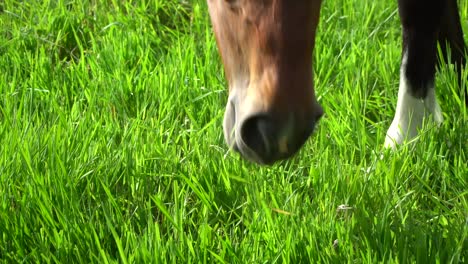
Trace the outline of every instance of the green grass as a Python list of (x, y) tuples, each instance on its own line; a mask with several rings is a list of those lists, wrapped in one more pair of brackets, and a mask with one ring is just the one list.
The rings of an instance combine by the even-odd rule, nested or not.
[[(447, 66), (440, 70), (437, 81), (438, 93), (446, 122), (438, 130), (428, 125), (415, 146), (382, 155), (385, 132), (392, 119), (396, 101), (400, 55), (400, 30), (395, 1), (351, 0), (324, 1), (315, 54), (316, 92), (326, 113), (314, 135), (295, 158), (269, 167), (258, 167), (227, 151), (222, 134), (222, 118), (227, 96), (226, 85), (204, 2), (156, 0), (126, 1), (108, 0), (72, 1), (67, 0), (27, 1), (4, 0), (0, 5), (0, 258), (2, 263), (271, 263), (327, 262), (374, 263), (381, 262), (468, 263), (468, 112), (461, 99), (454, 72)], [(468, 32), (468, 2), (462, 1), (461, 12), (463, 28)], [(340, 205), (347, 205), (352, 209), (340, 210)]]

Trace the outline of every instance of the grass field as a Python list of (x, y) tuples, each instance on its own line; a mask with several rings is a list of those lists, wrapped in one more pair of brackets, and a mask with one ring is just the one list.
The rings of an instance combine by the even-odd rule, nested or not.
[[(295, 158), (269, 167), (261, 167), (245, 162), (236, 154), (229, 153), (222, 137), (222, 117), (227, 97), (226, 84), (209, 22), (206, 5), (203, 1), (147, 0), (130, 1), (108, 0), (73, 1), (69, 0), (22, 1), (3, 0), (0, 6), (0, 263), (336, 263), (340, 262), (359, 263), (464, 263), (468, 262), (468, 116), (451, 67), (444, 67), (438, 72), (437, 87), (446, 122), (438, 129), (428, 124), (417, 143), (392, 153), (382, 151), (385, 133), (392, 119), (396, 102), (401, 44), (396, 1), (352, 0), (324, 1), (315, 54), (316, 93), (326, 113), (314, 135)], [(460, 5), (463, 27), (468, 33), (468, 2), (463, 0)]]

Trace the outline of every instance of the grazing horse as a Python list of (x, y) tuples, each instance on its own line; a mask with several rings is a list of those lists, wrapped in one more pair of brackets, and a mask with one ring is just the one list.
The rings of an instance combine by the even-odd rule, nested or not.
[[(207, 0), (210, 16), (229, 87), (229, 97), (223, 123), (225, 139), (228, 145), (250, 161), (262, 164), (270, 164), (290, 157), (297, 152), (307, 139), (322, 115), (323, 111), (316, 98), (313, 84), (312, 55), (314, 48), (316, 30), (319, 19), (321, 0)], [(398, 0), (399, 13), (402, 27), (403, 45), (400, 73), (400, 82), (395, 116), (387, 133), (384, 145), (389, 148), (394, 148), (405, 141), (414, 138), (421, 127), (425, 115), (431, 115), (436, 123), (442, 123), (443, 119), (440, 107), (435, 96), (434, 81), (438, 58), (437, 43), (440, 43), (445, 62), (449, 57), (459, 71), (459, 80), (461, 68), (465, 63), (465, 54), (466, 50), (456, 0)], [(447, 53), (447, 48), (451, 49), (451, 57)]]

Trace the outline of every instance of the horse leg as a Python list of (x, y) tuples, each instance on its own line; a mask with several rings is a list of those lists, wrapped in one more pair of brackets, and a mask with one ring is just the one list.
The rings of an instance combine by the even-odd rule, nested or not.
[(394, 148), (406, 140), (410, 140), (417, 136), (418, 131), (421, 127), (425, 116), (431, 114), (437, 124), (443, 121), (442, 113), (436, 98), (435, 93), (434, 81), (437, 61), (437, 44), (439, 32), (447, 5), (446, 0), (399, 0), (398, 3), (401, 22), (403, 39), (402, 58), (400, 69), (400, 80), (396, 110), (395, 116), (387, 133), (385, 143), (385, 147)]

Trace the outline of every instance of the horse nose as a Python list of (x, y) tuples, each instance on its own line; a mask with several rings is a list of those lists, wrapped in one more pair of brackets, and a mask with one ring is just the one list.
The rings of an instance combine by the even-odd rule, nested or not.
[(322, 114), (319, 114), (305, 122), (291, 116), (283, 121), (275, 120), (271, 115), (265, 114), (256, 114), (244, 119), (240, 127), (240, 138), (241, 144), (238, 144), (239, 150), (243, 155), (252, 158), (260, 163), (270, 164), (278, 160), (289, 158), (298, 151), (301, 146), (305, 143), (313, 131), (316, 123)]
[(276, 138), (276, 129), (273, 121), (266, 115), (256, 115), (248, 118), (242, 123), (240, 133), (241, 139), (247, 148), (249, 150), (259, 159), (264, 162), (270, 160), (272, 155), (275, 151), (274, 149)]

